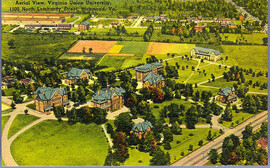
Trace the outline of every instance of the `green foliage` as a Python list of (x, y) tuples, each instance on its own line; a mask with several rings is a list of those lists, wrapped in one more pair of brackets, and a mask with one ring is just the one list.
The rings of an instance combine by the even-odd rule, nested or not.
[(170, 163), (170, 154), (167, 152), (165, 155), (164, 151), (163, 151), (159, 148), (157, 148), (153, 153), (153, 157), (150, 161), (150, 165), (152, 166), (156, 166), (169, 165)]
[(212, 164), (216, 164), (218, 161), (217, 160), (219, 156), (218, 155), (217, 149), (211, 149), (209, 153), (208, 152), (209, 159)]
[(130, 134), (130, 130), (131, 131), (134, 124), (132, 121), (132, 118), (130, 114), (128, 113), (122, 113), (118, 116), (117, 116), (114, 122), (115, 128), (116, 126), (116, 130), (117, 132), (121, 131), (126, 133), (127, 135)]

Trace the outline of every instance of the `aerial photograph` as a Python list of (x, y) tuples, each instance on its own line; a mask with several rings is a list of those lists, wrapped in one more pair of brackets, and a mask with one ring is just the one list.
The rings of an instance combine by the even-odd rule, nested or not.
[(1, 31), (1, 159), (2, 166), (169, 166), (255, 166), (268, 165), (268, 0), (263, 0), (2, 0)]

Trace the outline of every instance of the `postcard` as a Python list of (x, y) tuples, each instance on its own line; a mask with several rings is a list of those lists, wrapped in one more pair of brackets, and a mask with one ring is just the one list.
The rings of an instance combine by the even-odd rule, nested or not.
[(221, 166), (268, 165), (268, 8), (268, 0), (120, 0), (2, 0), (2, 17), (1, 88), (2, 99), (1, 106), (2, 129), (1, 134), (2, 166)]

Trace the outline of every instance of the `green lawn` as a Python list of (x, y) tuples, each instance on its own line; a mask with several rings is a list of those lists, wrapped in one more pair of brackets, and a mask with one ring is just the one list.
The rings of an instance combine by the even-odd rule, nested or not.
[[(159, 118), (159, 113), (161, 110), (162, 109), (166, 106), (170, 105), (171, 103), (175, 103), (179, 105), (181, 105), (181, 104), (185, 106), (186, 110), (192, 106), (192, 103), (191, 102), (180, 99), (173, 99), (173, 100), (162, 102), (164, 103), (154, 103), (150, 104), (151, 109), (152, 107), (152, 112), (155, 117), (158, 118)], [(155, 106), (157, 106), (160, 108), (155, 108)]]
[(231, 66), (235, 65), (236, 66), (237, 65), (242, 68), (250, 69), (250, 67), (254, 71), (267, 71), (268, 54), (268, 50), (267, 46), (252, 46), (238, 45), (240, 46), (234, 45), (222, 45), (224, 52), (222, 55), (224, 58), (228, 55), (228, 60), (223, 63)]
[(23, 102), (26, 103), (32, 101), (33, 101), (33, 97), (32, 96), (28, 96), (26, 100)]
[[(237, 84), (237, 81), (233, 81), (227, 82), (226, 79), (222, 78), (215, 80), (214, 82), (208, 83), (203, 84), (203, 85), (208, 86), (212, 86), (222, 88), (228, 87), (232, 87), (234, 85), (232, 84)], [(257, 77), (252, 77), (252, 75), (248, 74), (250, 75), (244, 75), (247, 83), (250, 80), (252, 80), (254, 84), (256, 81), (260, 81), (262, 83), (260, 84), (267, 83), (268, 81), (267, 77), (263, 76)], [(249, 85), (248, 87), (250, 92), (262, 92), (267, 93), (267, 89), (260, 90), (260, 89), (261, 88), (256, 86), (254, 89), (252, 85)], [(241, 84), (241, 86), (244, 86), (244, 84)]]
[(11, 112), (15, 110), (13, 109), (8, 109), (3, 111), (2, 110), (1, 114), (6, 114)]
[(100, 63), (99, 62), (99, 66), (100, 66), (107, 69), (104, 70), (108, 71), (117, 70), (115, 69), (120, 69), (125, 60), (129, 58), (125, 57), (118, 56), (120, 57), (114, 56), (104, 56), (104, 57)]
[(11, 152), (16, 162), (21, 166), (103, 166), (108, 150), (109, 145), (102, 129), (101, 126), (93, 124), (85, 125), (78, 123), (74, 125), (70, 125), (65, 122), (60, 122), (52, 120), (48, 120), (38, 124), (33, 127), (22, 134), (12, 143), (11, 148)]
[(73, 18), (69, 18), (65, 19), (64, 23), (69, 23), (73, 22), (79, 18), (80, 17), (71, 17)]
[(222, 41), (225, 41), (227, 40), (225, 40), (225, 36), (228, 36), (228, 40), (226, 41), (229, 41), (231, 41), (235, 43), (237, 38), (238, 38), (238, 41), (245, 42), (247, 40), (248, 43), (257, 44), (261, 44), (259, 45), (263, 44), (263, 40), (261, 39), (269, 37), (266, 35), (268, 34), (262, 33), (246, 34), (240, 35), (242, 34), (223, 33), (225, 34), (220, 34), (222, 38)]
[(3, 115), (3, 111), (8, 110), (12, 107), (8, 104), (4, 102), (3, 101), (1, 105), (3, 105), (1, 107), (2, 113)]
[(4, 91), (4, 96), (12, 96), (13, 92), (17, 90), (13, 87), (5, 89), (2, 90), (3, 93)]
[(16, 116), (16, 117), (12, 123), (9, 130), (8, 137), (9, 138), (13, 136), (15, 134), (20, 130), (26, 126), (30, 124), (40, 118), (30, 115), (20, 114)]
[(197, 87), (199, 88), (194, 88), (194, 94), (197, 90), (201, 93), (203, 91), (208, 91), (209, 93), (209, 91), (214, 95), (216, 95), (218, 93), (219, 89), (210, 88), (204, 87)]
[(124, 166), (149, 166), (150, 164), (150, 160), (152, 157), (148, 154), (150, 153), (141, 152), (137, 149), (135, 147), (131, 147), (130, 149), (129, 147), (129, 158), (127, 159), (123, 165)]
[[(189, 145), (192, 144), (193, 146), (193, 150), (197, 149), (199, 148), (198, 143), (201, 140), (203, 140), (203, 144), (205, 144), (208, 142), (206, 138), (210, 129), (206, 128), (201, 128), (199, 129), (182, 129), (182, 135), (174, 135), (173, 142), (170, 143), (172, 148), (173, 149), (167, 151), (170, 153), (171, 160), (171, 164), (172, 163), (182, 158), (184, 156), (181, 156), (181, 152), (185, 152), (184, 153), (185, 156), (190, 153), (192, 152), (187, 149), (189, 149)], [(212, 136), (216, 133), (217, 136), (221, 135), (220, 134), (218, 130), (212, 129)], [(192, 132), (193, 136), (189, 136)], [(176, 141), (180, 141), (180, 143), (178, 142)]]
[(10, 117), (11, 116), (2, 116), (1, 119), (2, 119), (1, 122), (1, 132), (2, 132), (6, 123)]
[(120, 52), (122, 54), (145, 54), (147, 51), (149, 43), (147, 42), (140, 42), (124, 41), (119, 41), (118, 40), (117, 45), (124, 45)]
[[(210, 65), (199, 69), (199, 71), (196, 71), (193, 75), (187, 82), (187, 83), (191, 83), (193, 84), (201, 82), (206, 81), (209, 79), (211, 80), (211, 74), (212, 74), (216, 77), (220, 76), (226, 71), (223, 66), (222, 68), (221, 66), (220, 70), (219, 67), (220, 66), (212, 64), (214, 65)], [(203, 74), (203, 70), (205, 70), (206, 76)], [(201, 73), (198, 72), (201, 71)]]
[(82, 18), (74, 23), (75, 24), (79, 24), (90, 15), (86, 14), (76, 14), (76, 17), (79, 16)]
[[(233, 117), (231, 122), (229, 122), (223, 121), (222, 125), (224, 125), (224, 126), (229, 128), (233, 128), (242, 123), (248, 119), (255, 115), (256, 114), (251, 114), (244, 112), (235, 113), (234, 109), (232, 113)], [(232, 123), (234, 123), (233, 127), (232, 124)], [(239, 122), (237, 125), (237, 121)]]

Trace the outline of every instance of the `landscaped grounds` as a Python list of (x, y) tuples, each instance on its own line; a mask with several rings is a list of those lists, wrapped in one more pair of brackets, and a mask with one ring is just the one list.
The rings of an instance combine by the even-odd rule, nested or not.
[(109, 145), (101, 127), (97, 125), (93, 124), (85, 125), (78, 123), (74, 125), (70, 125), (65, 122), (60, 122), (52, 120), (47, 120), (49, 121), (44, 121), (34, 126), (25, 132), (15, 139), (11, 146), (11, 152), (15, 160), (19, 165), (24, 166), (101, 166), (104, 164), (105, 158), (107, 154)]

